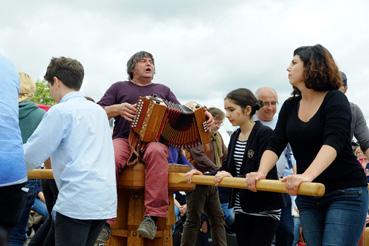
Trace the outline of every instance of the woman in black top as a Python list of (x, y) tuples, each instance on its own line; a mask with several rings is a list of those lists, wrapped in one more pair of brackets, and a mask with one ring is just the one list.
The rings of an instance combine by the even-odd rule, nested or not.
[[(265, 149), (272, 132), (270, 128), (261, 124), (259, 121), (254, 122), (252, 118), (256, 110), (260, 108), (258, 101), (250, 90), (241, 88), (228, 93), (224, 101), (224, 107), (226, 112), (226, 116), (233, 126), (239, 126), (239, 128), (232, 134), (228, 148), (228, 155), (222, 166), (221, 171), (217, 172), (215, 181), (220, 182), (223, 177), (245, 177), (246, 173), (253, 172), (258, 169), (261, 156)], [(235, 214), (234, 228), (239, 246), (270, 246), (280, 219), (281, 209), (283, 203), (281, 195), (277, 193), (265, 192), (259, 192), (255, 193), (247, 190), (232, 189), (231, 195), (230, 206), (234, 208)], [(267, 177), (270, 179), (277, 179), (277, 172), (275, 166), (269, 173)]]
[(337, 90), (342, 83), (338, 69), (329, 51), (320, 45), (300, 47), (294, 51), (292, 62), (288, 68), (288, 78), (294, 89), (293, 96), (285, 101), (281, 109), (276, 127), (267, 148), (262, 157), (259, 170), (246, 176), (249, 187), (255, 191), (255, 181), (264, 178), (268, 172), (274, 165), (287, 143), (291, 145), (297, 164), (297, 174), (286, 177), (282, 180), (286, 185), (288, 192), (292, 195), (296, 194), (299, 186), (302, 182), (311, 181), (324, 183), (327, 192), (321, 198), (298, 196), (296, 202), (299, 209), (304, 236), (308, 245), (318, 246), (323, 245), (357, 245), (365, 220), (368, 203), (367, 185), (364, 172), (353, 154), (350, 143), (350, 130), (351, 114), (349, 102), (343, 93)]

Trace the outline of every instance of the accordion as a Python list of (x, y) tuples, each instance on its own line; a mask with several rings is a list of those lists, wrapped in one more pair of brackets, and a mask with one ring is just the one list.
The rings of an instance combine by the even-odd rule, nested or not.
[(205, 116), (205, 108), (196, 103), (192, 103), (187, 106), (173, 103), (154, 96), (148, 96), (144, 97), (140, 97), (136, 107), (137, 107), (138, 113), (131, 123), (131, 130), (137, 134), (141, 142), (154, 142), (158, 141), (175, 147), (192, 147), (200, 144), (204, 145), (210, 143), (211, 139), (210, 133), (204, 131), (203, 123), (206, 121)]

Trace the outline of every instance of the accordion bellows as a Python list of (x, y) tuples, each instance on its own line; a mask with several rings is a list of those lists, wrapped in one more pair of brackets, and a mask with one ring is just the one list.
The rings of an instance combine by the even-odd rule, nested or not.
[(192, 147), (197, 145), (210, 143), (211, 138), (209, 133), (204, 130), (203, 124), (206, 120), (205, 115), (205, 108), (196, 103), (192, 103), (188, 106), (173, 103), (154, 96), (147, 96), (145, 97), (140, 97), (137, 106), (138, 114), (132, 122), (131, 125), (133, 131), (138, 134), (141, 141), (144, 142), (159, 142), (176, 147)]

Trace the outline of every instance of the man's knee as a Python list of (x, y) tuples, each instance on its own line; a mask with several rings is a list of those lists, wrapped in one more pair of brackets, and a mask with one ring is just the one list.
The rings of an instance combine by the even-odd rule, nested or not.
[(167, 159), (168, 155), (168, 148), (164, 144), (157, 142), (152, 142), (148, 144), (145, 150), (144, 159), (146, 158), (155, 157), (153, 156), (158, 157), (163, 159)]
[(129, 155), (129, 145), (127, 139), (122, 138), (118, 138), (113, 140), (114, 151), (116, 168), (118, 171), (119, 172), (123, 169), (128, 159)]

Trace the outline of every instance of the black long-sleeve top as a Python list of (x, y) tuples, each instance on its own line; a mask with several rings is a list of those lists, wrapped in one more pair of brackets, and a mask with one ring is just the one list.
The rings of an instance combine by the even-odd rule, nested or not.
[(279, 156), (288, 143), (290, 143), (297, 165), (297, 173), (301, 174), (306, 170), (315, 158), (323, 145), (328, 145), (334, 148), (337, 153), (337, 157), (326, 170), (317, 177), (314, 181), (323, 183), (326, 187), (326, 192), (344, 188), (363, 186), (367, 185), (364, 173), (359, 163), (356, 159), (351, 148), (350, 130), (351, 114), (350, 105), (345, 95), (339, 91), (334, 90), (327, 93), (320, 107), (313, 117), (307, 122), (301, 121), (298, 117), (298, 113), (301, 97), (293, 97), (286, 100), (283, 105), (279, 114), (277, 125), (271, 138), (267, 149), (271, 150)]

